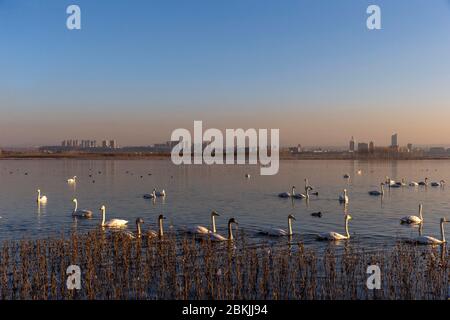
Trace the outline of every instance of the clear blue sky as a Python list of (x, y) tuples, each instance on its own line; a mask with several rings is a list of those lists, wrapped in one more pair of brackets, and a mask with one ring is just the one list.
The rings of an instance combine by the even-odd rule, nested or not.
[[(168, 139), (172, 130), (179, 127), (191, 128), (193, 119), (204, 120), (207, 127), (229, 127), (281, 128), (281, 143), (343, 145), (354, 134), (358, 140), (374, 139), (378, 144), (387, 143), (392, 131), (399, 131), (400, 143), (449, 143), (450, 127), (447, 123), (450, 115), (450, 2), (446, 0), (404, 0), (388, 1), (342, 0), (176, 0), (41, 0), (0, 0), (0, 145), (26, 145), (56, 143), (65, 138), (115, 138), (122, 144), (148, 144)], [(82, 31), (66, 30), (66, 6), (77, 3), (82, 9)], [(366, 28), (366, 9), (369, 4), (378, 4), (382, 10), (382, 30), (370, 31)]]

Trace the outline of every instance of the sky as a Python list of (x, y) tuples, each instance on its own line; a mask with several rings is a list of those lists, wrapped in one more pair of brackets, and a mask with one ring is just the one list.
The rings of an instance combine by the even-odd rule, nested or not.
[[(30, 146), (59, 143), (65, 139), (115, 139), (122, 145), (147, 145), (169, 140), (171, 132), (179, 127), (193, 130), (193, 120), (202, 120), (205, 128), (279, 128), (281, 145), (345, 145), (352, 135), (358, 141), (373, 141), (379, 145), (389, 145), (391, 133), (398, 132), (400, 144), (450, 144), (450, 0), (282, 0), (39, 0), (0, 0), (0, 146)], [(67, 30), (66, 7), (75, 3), (81, 7), (81, 30)], [(366, 9), (371, 3), (381, 7), (381, 30), (368, 30)]]

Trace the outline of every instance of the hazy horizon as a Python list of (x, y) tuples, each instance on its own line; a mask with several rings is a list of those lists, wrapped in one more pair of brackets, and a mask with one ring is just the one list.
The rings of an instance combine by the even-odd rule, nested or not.
[[(73, 1), (51, 0), (39, 2), (20, 0), (0, 0), (0, 111), (0, 146), (31, 146), (57, 144), (66, 139), (116, 139), (120, 145), (149, 145), (169, 140), (171, 132), (177, 128), (193, 129), (193, 120), (202, 120), (205, 128), (279, 128), (281, 145), (345, 146), (353, 135), (357, 142), (374, 141), (376, 145), (389, 145), (391, 133), (398, 133), (400, 145), (445, 145), (450, 134), (447, 122), (450, 116), (450, 5), (448, 0), (424, 1), (419, 0), (377, 1), (354, 0), (342, 2), (296, 0), (276, 1), (240, 0), (218, 1), (197, 0), (188, 2), (179, 0), (163, 1), (75, 1), (82, 9), (82, 29), (74, 32), (66, 29), (66, 8)], [(378, 4), (382, 11), (382, 30), (370, 31), (366, 28), (366, 9), (369, 4)]]

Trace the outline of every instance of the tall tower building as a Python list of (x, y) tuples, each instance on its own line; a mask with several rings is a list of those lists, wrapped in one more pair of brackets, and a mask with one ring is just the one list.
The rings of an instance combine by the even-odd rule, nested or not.
[(391, 138), (391, 147), (395, 148), (398, 147), (398, 137), (397, 133), (396, 133), (392, 135)]
[(350, 152), (354, 152), (355, 150), (355, 143), (353, 135), (349, 143), (349, 150)]

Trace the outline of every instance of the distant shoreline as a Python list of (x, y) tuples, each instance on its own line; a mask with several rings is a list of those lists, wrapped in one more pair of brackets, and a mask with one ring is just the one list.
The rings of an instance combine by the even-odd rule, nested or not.
[[(0, 155), (0, 160), (43, 159), (68, 159), (91, 160), (161, 160), (170, 159), (170, 153), (125, 153), (121, 152), (113, 153), (87, 153), (73, 152), (54, 153), (32, 152), (19, 152), (3, 151)], [(413, 156), (383, 157), (353, 154), (341, 153), (312, 153), (286, 154), (282, 153), (280, 156), (280, 160), (348, 160), (371, 161), (413, 160), (450, 160), (450, 155), (431, 155)]]

